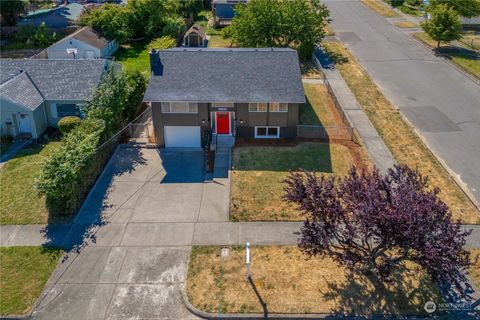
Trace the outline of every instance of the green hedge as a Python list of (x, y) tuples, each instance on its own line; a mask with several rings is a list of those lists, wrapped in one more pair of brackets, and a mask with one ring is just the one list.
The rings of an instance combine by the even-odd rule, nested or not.
[(74, 214), (79, 208), (118, 143), (119, 136), (112, 140), (112, 137), (125, 124), (133, 118), (141, 102), (146, 85), (146, 79), (138, 73), (130, 74), (123, 72), (117, 72), (111, 69), (106, 74), (95, 91), (91, 100), (85, 107), (86, 118), (63, 139), (61, 147), (44, 162), (36, 187), (40, 195), (45, 195), (50, 215), (68, 216)]
[(67, 116), (59, 120), (58, 125), (59, 131), (63, 134), (61, 135), (65, 135), (70, 132), (79, 125), (81, 120), (79, 117), (75, 116)]

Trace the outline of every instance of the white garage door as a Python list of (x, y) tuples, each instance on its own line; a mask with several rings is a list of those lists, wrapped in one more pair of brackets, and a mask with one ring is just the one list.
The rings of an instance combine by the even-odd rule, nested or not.
[(200, 126), (164, 126), (165, 136), (165, 147), (190, 147), (201, 148), (201, 143)]

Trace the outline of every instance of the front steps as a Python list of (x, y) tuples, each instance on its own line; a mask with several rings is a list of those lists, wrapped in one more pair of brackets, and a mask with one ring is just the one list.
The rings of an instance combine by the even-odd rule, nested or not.
[(215, 157), (213, 178), (216, 179), (228, 178), (228, 173), (231, 166), (231, 154), (235, 141), (235, 137), (229, 136), (213, 136), (213, 139), (215, 139)]

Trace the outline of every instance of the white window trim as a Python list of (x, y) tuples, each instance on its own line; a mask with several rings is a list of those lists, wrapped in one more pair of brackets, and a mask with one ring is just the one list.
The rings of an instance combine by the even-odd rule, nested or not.
[[(269, 112), (274, 113), (288, 113), (288, 103), (274, 102), (270, 103), (269, 104)], [(276, 104), (278, 105), (278, 109), (277, 111), (273, 111), (270, 109), (272, 105), (272, 104)], [(280, 108), (282, 104), (285, 104), (287, 108), (286, 109), (285, 111), (282, 111)]]
[[(180, 101), (175, 101), (173, 102), (180, 103), (187, 103), (188, 105), (192, 104), (196, 104), (197, 106), (197, 111), (195, 112), (171, 112), (172, 108), (172, 101), (166, 101), (164, 102), (160, 102), (161, 104), (160, 106), (162, 115), (163, 114), (198, 114), (198, 103), (194, 102)], [(165, 112), (164, 113), (162, 104), (165, 104), (163, 103), (168, 103), (169, 105), (169, 112)], [(188, 109), (190, 109), (190, 106), (188, 106)]]
[[(265, 103), (266, 105), (265, 111), (259, 111), (258, 105), (260, 104), (258, 103), (249, 103), (248, 106), (248, 110), (249, 112), (253, 112), (264, 113), (268, 111), (268, 103)], [(254, 104), (256, 105), (256, 109), (257, 110), (253, 111), (250, 109), (250, 105), (252, 105)]]
[[(276, 126), (255, 126), (255, 136), (253, 137), (260, 139), (276, 139), (280, 138), (280, 127)], [(266, 128), (268, 133), (268, 129), (271, 128), (277, 128), (277, 135), (275, 136), (258, 136), (257, 134), (258, 128)]]

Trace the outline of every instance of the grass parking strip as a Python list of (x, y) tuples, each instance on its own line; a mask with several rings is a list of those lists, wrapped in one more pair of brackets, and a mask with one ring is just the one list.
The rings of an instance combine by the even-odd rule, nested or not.
[(380, 90), (367, 74), (353, 55), (341, 44), (337, 42), (328, 42), (324, 44), (328, 51), (343, 58), (336, 66), (361, 105), (372, 123), (398, 162), (406, 164), (414, 168), (418, 168), (421, 173), (430, 177), (431, 186), (441, 188), (440, 198), (452, 209), (453, 218), (468, 224), (480, 224), (480, 214), (465, 194), (445, 170), (440, 163), (410, 126), (404, 121), (400, 113), (385, 97)]
[[(265, 303), (269, 313), (332, 313), (354, 315), (369, 317), (375, 313), (402, 314), (424, 314), (423, 307), (426, 301), (442, 301), (436, 286), (429, 281), (429, 277), (417, 265), (409, 263), (406, 271), (396, 273), (393, 281), (377, 291), (366, 277), (348, 278), (345, 269), (328, 258), (310, 258), (303, 254), (294, 246), (251, 246), (251, 270), (254, 287), (246, 281), (245, 250), (243, 246), (235, 246), (230, 249), (229, 255), (225, 257), (222, 266), (220, 248), (212, 246), (193, 246), (189, 265), (187, 283), (187, 296), (192, 305), (204, 311), (215, 313), (221, 308), (224, 312), (241, 313), (263, 313), (264, 310), (257, 293)], [(222, 275), (222, 286), (217, 286), (217, 280)]]
[(18, 315), (30, 312), (34, 303), (42, 291), (44, 286), (57, 264), (63, 252), (61, 249), (38, 247), (1, 247), (0, 252), (0, 315)]

